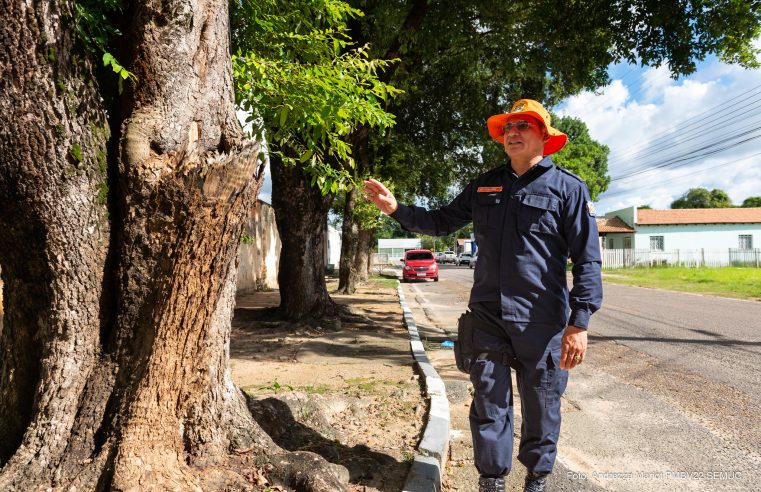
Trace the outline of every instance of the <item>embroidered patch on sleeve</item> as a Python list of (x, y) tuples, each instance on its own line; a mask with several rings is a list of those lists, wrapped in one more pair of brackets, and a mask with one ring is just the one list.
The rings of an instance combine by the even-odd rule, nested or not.
[(588, 201), (587, 203), (587, 207), (589, 215), (593, 217), (597, 216), (596, 215), (596, 210), (592, 201)]

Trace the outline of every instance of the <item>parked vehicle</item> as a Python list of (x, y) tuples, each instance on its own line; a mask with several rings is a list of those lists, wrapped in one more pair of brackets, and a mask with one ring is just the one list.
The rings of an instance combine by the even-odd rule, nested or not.
[(456, 261), (456, 265), (462, 265), (469, 264), (473, 256), (469, 253), (460, 253), (457, 257)]
[(444, 263), (456, 263), (457, 258), (455, 252), (450, 250), (447, 250), (442, 253), (442, 258), (438, 261), (443, 264)]
[(471, 259), (469, 263), (469, 268), (474, 269), (478, 258), (478, 252), (476, 252), (476, 253)]
[(444, 252), (439, 252), (435, 253), (435, 261), (438, 263), (442, 263), (443, 261), (444, 256)]
[(413, 279), (426, 279), (430, 278), (437, 282), (439, 279), (439, 269), (432, 252), (429, 250), (409, 250), (404, 253), (404, 258), (400, 259), (403, 264), (402, 273), (402, 282), (407, 282)]

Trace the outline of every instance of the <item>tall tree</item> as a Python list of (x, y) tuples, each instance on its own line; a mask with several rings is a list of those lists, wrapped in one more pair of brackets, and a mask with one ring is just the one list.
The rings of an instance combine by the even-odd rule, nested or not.
[(719, 189), (709, 190), (705, 188), (692, 188), (686, 192), (679, 198), (671, 203), (671, 209), (704, 208), (724, 208), (732, 206), (731, 201), (727, 193)]
[(586, 125), (582, 120), (572, 117), (553, 117), (553, 126), (567, 134), (568, 140), (565, 147), (552, 156), (553, 161), (559, 166), (574, 172), (586, 182), (592, 200), (596, 200), (600, 193), (606, 190), (611, 178), (607, 175), (607, 159), (609, 152), (609, 148), (592, 139)]
[(387, 109), (397, 116), (397, 126), (384, 137), (369, 132), (371, 172), (387, 182), (403, 177), (403, 183), (397, 183), (397, 191), (431, 198), (434, 205), (447, 198), (447, 189), (505, 161), (503, 152), (489, 140), (484, 124), (489, 115), (504, 112), (511, 101), (527, 96), (550, 105), (582, 89), (595, 89), (609, 82), (606, 71), (609, 64), (621, 61), (657, 66), (666, 63), (674, 76), (693, 73), (697, 62), (712, 52), (727, 61), (753, 67), (758, 64), (752, 42), (760, 33), (761, 4), (752, 0), (658, 2), (637, 0), (568, 2), (543, 0), (527, 3), (461, 0), (437, 1), (413, 0), (403, 2), (352, 0), (352, 4), (365, 10), (366, 15), (353, 24), (352, 37), (361, 44), (370, 43), (373, 56), (401, 60), (383, 74), (385, 80), (404, 91), (404, 95), (392, 101)]
[(279, 278), (281, 313), (290, 319), (318, 318), (336, 314), (336, 307), (329, 297), (324, 279), (326, 264), (324, 252), (330, 196), (346, 188), (354, 174), (355, 155), (352, 151), (352, 131), (357, 127), (384, 129), (393, 123), (393, 118), (382, 109), (382, 102), (395, 94), (395, 89), (379, 81), (375, 72), (387, 65), (384, 60), (368, 60), (366, 47), (352, 45), (346, 31), (346, 22), (362, 13), (337, 0), (304, 0), (297, 2), (281, 0), (237, 0), (232, 2), (234, 23), (233, 30), (235, 76), (240, 107), (249, 114), (259, 132), (267, 131), (273, 179), (273, 205), (282, 242)]
[[(261, 184), (262, 168), (257, 159), (258, 143), (246, 140), (235, 115), (226, 0), (132, 2), (121, 14), (118, 1), (4, 0), (0, 4), (0, 186), (0, 264), (6, 292), (0, 344), (0, 490), (211, 490), (226, 482), (244, 486), (245, 480), (226, 464), (233, 449), (250, 448), (258, 463), (271, 462), (278, 473), (302, 490), (343, 490), (320, 458), (310, 454), (299, 470), (292, 468), (299, 458), (278, 448), (251, 417), (243, 394), (233, 385), (228, 367), (230, 326), (235, 293), (236, 259), (243, 220)], [(115, 32), (109, 21), (122, 26), (124, 47), (116, 53), (135, 81), (112, 94), (95, 74), (95, 59), (100, 64), (104, 39)], [(122, 76), (131, 76), (112, 55), (101, 58)]]
[(364, 199), (361, 192), (356, 186), (352, 186), (345, 194), (334, 202), (334, 208), (341, 217), (342, 234), (338, 292), (350, 294), (355, 292), (357, 284), (367, 280), (371, 264), (371, 252), (377, 238), (377, 230), (382, 227), (377, 209), (374, 205)]

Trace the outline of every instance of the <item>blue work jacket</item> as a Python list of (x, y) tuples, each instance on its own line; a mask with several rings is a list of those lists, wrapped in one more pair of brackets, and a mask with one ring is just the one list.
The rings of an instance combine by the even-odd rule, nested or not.
[[(409, 231), (437, 236), (448, 235), (473, 221), (478, 253), (470, 302), (500, 302), (503, 320), (517, 322), (536, 322), (560, 325), (570, 324), (583, 328), (587, 327), (591, 314), (600, 308), (602, 302), (601, 261), (597, 226), (592, 205), (586, 185), (578, 176), (554, 165), (550, 157), (546, 157), (519, 178), (508, 165), (483, 174), (470, 183), (449, 205), (437, 210), (399, 204), (398, 208), (391, 216)], [(573, 286), (569, 296), (566, 275), (566, 267), (569, 256), (572, 262)]]

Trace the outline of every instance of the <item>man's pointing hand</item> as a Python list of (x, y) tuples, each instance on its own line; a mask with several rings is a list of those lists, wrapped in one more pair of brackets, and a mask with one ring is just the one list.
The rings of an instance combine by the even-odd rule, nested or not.
[(364, 181), (364, 189), (366, 198), (371, 201), (385, 214), (389, 215), (396, 211), (398, 204), (393, 194), (380, 182), (372, 178)]

